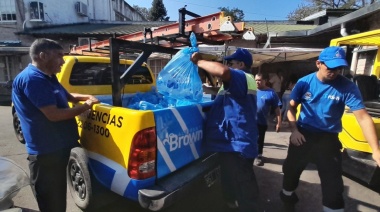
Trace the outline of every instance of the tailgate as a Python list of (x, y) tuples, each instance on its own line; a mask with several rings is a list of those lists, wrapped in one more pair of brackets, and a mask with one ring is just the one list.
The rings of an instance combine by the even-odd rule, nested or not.
[(205, 118), (205, 114), (202, 110), (202, 106), (198, 104), (196, 105), (191, 105), (154, 111), (154, 115), (156, 124), (157, 138), (157, 147), (158, 151), (157, 156), (157, 177), (158, 179), (169, 174), (199, 158), (205, 153), (202, 148), (203, 128)]

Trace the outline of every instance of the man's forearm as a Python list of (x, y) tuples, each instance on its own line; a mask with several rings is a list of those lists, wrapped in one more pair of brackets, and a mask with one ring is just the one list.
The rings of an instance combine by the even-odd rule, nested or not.
[(277, 107), (275, 111), (277, 119), (277, 124), (280, 125), (281, 125), (282, 120), (281, 111), (279, 107)]
[(373, 151), (378, 151), (379, 149), (379, 145), (376, 131), (375, 126), (373, 122), (372, 118), (367, 112), (365, 109), (361, 109), (361, 110), (352, 111), (355, 116), (360, 126), (364, 136), (369, 144)]
[(368, 116), (361, 120), (358, 120), (360, 126), (366, 139), (372, 150), (372, 156), (373, 158), (376, 162), (379, 167), (380, 167), (380, 150), (377, 136), (375, 127), (371, 117), (368, 114)]
[(84, 112), (89, 109), (91, 109), (92, 105), (91, 100), (87, 100), (81, 105), (77, 105), (72, 108), (58, 108), (54, 105), (48, 106), (41, 108), (40, 109), (44, 114), (50, 121), (61, 121), (70, 119)]
[(229, 68), (222, 64), (217, 62), (202, 60), (198, 60), (197, 63), (198, 67), (203, 69), (209, 73), (214, 76), (219, 77), (224, 81), (228, 81), (230, 78), (230, 73)]
[(296, 112), (294, 108), (293, 107), (289, 107), (288, 112), (287, 110), (287, 115), (289, 123), (291, 130), (291, 132), (298, 131), (298, 129), (296, 123)]
[(379, 142), (377, 136), (375, 127), (373, 122), (371, 118), (367, 119), (359, 122), (360, 125), (365, 138), (373, 151), (380, 151), (379, 148)]
[(85, 101), (91, 97), (91, 95), (84, 94), (72, 93), (71, 94), (73, 98), (72, 100), (74, 100), (71, 102)]

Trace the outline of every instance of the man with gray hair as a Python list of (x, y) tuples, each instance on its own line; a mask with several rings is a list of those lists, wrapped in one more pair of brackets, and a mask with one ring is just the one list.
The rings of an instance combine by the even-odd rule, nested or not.
[[(21, 126), (25, 140), (29, 164), (31, 186), (41, 212), (66, 211), (66, 168), (72, 148), (78, 146), (79, 135), (75, 117), (76, 116), (92, 108), (93, 104), (100, 102), (94, 96), (78, 94), (70, 94), (59, 82), (56, 76), (64, 62), (63, 58), (64, 54), (62, 46), (55, 41), (42, 38), (34, 41), (30, 48), (30, 55), (32, 62), (21, 73), (17, 75), (13, 82), (12, 99), (15, 108), (20, 120)], [(79, 101), (85, 101), (83, 105), (70, 108), (68, 102), (75, 103)]]

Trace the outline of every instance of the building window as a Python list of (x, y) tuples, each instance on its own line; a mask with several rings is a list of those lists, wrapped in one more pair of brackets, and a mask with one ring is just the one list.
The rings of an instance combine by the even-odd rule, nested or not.
[(0, 17), (0, 21), (3, 22), (16, 21), (16, 9), (15, 0), (1, 0), (0, 3), (0, 12), (1, 16)]
[(155, 78), (157, 78), (159, 73), (165, 66), (169, 61), (169, 59), (150, 59), (152, 60), (148, 60), (148, 64), (155, 76)]
[(30, 19), (40, 20), (44, 20), (44, 12), (43, 3), (42, 3), (38, 1), (33, 1), (31, 2), (30, 3)]
[[(377, 49), (375, 50), (374, 51), (372, 47), (372, 50), (368, 50), (364, 49), (360, 52), (358, 52), (358, 58), (356, 67), (355, 74), (361, 74), (369, 76), (371, 75), (373, 69), (373, 65), (374, 65), (377, 52)], [(368, 47), (366, 48), (368, 49)]]

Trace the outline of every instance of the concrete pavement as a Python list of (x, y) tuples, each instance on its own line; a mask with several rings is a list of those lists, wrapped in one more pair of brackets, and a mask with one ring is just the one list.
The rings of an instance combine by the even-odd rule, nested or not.
[[(278, 194), (281, 188), (282, 182), (282, 165), (287, 153), (288, 142), (290, 134), (289, 130), (286, 126), (281, 133), (271, 132), (266, 133), (265, 145), (264, 149), (265, 165), (262, 167), (255, 167), (256, 172), (260, 183), (261, 198), (262, 198), (265, 211), (281, 211), (281, 207), (278, 206), (280, 202)], [(345, 186), (344, 197), (345, 195), (345, 211), (355, 212), (360, 211), (370, 212), (380, 211), (380, 197), (379, 193), (356, 182), (345, 176), (343, 178)], [(302, 174), (300, 184), (296, 191), (300, 200), (296, 207), (296, 211), (322, 211), (322, 200), (319, 176), (314, 165), (310, 164)]]

